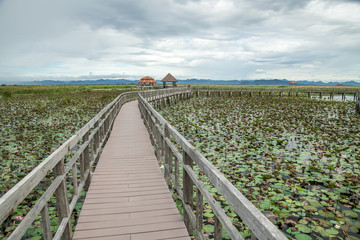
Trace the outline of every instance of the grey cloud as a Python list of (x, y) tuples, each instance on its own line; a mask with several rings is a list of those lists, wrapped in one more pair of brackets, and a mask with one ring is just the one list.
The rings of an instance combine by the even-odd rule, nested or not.
[[(280, 0), (226, 0), (222, 1), (210, 0), (110, 0), (105, 1), (83, 0), (72, 1), (68, 0), (57, 1), (37, 0), (28, 1), (16, 0), (0, 1), (0, 30), (2, 34), (0, 41), (0, 75), (33, 74), (37, 72), (79, 72), (82, 76), (88, 65), (100, 71), (134, 72), (143, 70), (156, 71), (173, 67), (184, 76), (207, 75), (220, 79), (222, 69), (228, 75), (249, 77), (259, 69), (263, 69), (271, 77), (272, 70), (289, 69), (319, 61), (323, 62), (322, 67), (336, 69), (340, 72), (349, 65), (354, 66), (360, 61), (360, 20), (355, 16), (360, 14), (360, 8), (355, 4), (359, 1), (343, 0), (307, 0), (303, 1), (293, 0), (286, 1)], [(353, 11), (346, 18), (330, 15), (340, 5)], [(318, 4), (318, 9), (310, 9), (314, 4)], [(102, 70), (104, 66), (110, 66), (107, 70)]]

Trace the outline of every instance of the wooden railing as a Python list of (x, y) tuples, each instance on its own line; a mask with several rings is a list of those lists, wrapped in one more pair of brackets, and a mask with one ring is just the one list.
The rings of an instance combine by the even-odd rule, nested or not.
[[(203, 216), (204, 198), (210, 206), (215, 216), (214, 225), (214, 240), (222, 239), (222, 231), (224, 227), (231, 239), (244, 239), (226, 214), (224, 210), (215, 199), (194, 170), (194, 166), (204, 175), (224, 198), (255, 236), (259, 239), (283, 240), (288, 239), (273, 224), (270, 220), (266, 217), (241, 193), (199, 152), (150, 105), (149, 101), (156, 101), (156, 105), (160, 106), (191, 97), (193, 93), (190, 88), (176, 89), (157, 90), (146, 92), (139, 92), (139, 107), (144, 121), (149, 131), (153, 143), (156, 147), (156, 154), (158, 158), (164, 165), (164, 176), (168, 184), (173, 183), (172, 185), (178, 194), (183, 204), (184, 221), (190, 235), (195, 232), (198, 239), (207, 239), (202, 232), (203, 226)], [(194, 185), (196, 190), (195, 205), (194, 202)], [(182, 174), (182, 187), (180, 184)]]
[(288, 91), (295, 92), (308, 92), (317, 93), (321, 92), (325, 94), (335, 93), (338, 94), (346, 93), (347, 95), (351, 95), (356, 92), (359, 92), (359, 87), (355, 86), (351, 87), (343, 87), (335, 86), (331, 87), (321, 86), (311, 86), (307, 87), (303, 86), (262, 86), (260, 85), (256, 87), (255, 86), (239, 85), (235, 86), (225, 85), (214, 85), (210, 87), (205, 85), (191, 85), (192, 91), (222, 91), (227, 92), (232, 91), (236, 92), (241, 91), (245, 92), (249, 91), (258, 92), (262, 91), (263, 92), (290, 92)]
[[(98, 159), (101, 152), (101, 148), (105, 143), (111, 130), (115, 118), (123, 104), (131, 100), (135, 100), (137, 96), (137, 92), (129, 92), (120, 95), (103, 109), (92, 119), (74, 135), (65, 142), (24, 178), (3, 196), (0, 200), (0, 223), (3, 223), (14, 210), (38, 185), (43, 180), (47, 177), (49, 180), (53, 175), (53, 180), (42, 195), (32, 207), (25, 217), (9, 237), (8, 239), (21, 239), (36, 218), (40, 213), (43, 232), (43, 239), (72, 239), (71, 217), (82, 190), (87, 188), (91, 180), (91, 172)], [(59, 220), (59, 225), (55, 234), (51, 230), (48, 206), (49, 199), (55, 194), (56, 196), (56, 209)], [(74, 190), (70, 192), (67, 186), (68, 180), (72, 181), (72, 188)], [(71, 200), (69, 203), (69, 195), (71, 195)]]
[(344, 101), (346, 100), (346, 96), (353, 96), (354, 101), (356, 101), (360, 95), (360, 91), (358, 92), (353, 92), (349, 93), (345, 92), (341, 93), (337, 92), (330, 92), (314, 91), (310, 92), (310, 91), (306, 92), (302, 91), (284, 91), (276, 90), (278, 91), (266, 90), (263, 91), (259, 90), (258, 91), (252, 90), (237, 90), (239, 91), (231, 90), (197, 90), (193, 93), (198, 96), (201, 94), (208, 97), (213, 96), (226, 96), (230, 97), (245, 96), (267, 96), (265, 95), (274, 96), (306, 96), (309, 98), (317, 96), (321, 98), (328, 96), (330, 100), (334, 100), (334, 96), (341, 96), (341, 100)]

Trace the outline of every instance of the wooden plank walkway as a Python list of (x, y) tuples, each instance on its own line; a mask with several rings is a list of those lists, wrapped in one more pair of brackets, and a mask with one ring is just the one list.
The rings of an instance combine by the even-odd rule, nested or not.
[(174, 240), (190, 239), (183, 221), (176, 207), (160, 169), (147, 131), (143, 123), (137, 106), (138, 102), (134, 101), (124, 105), (116, 119), (109, 139), (100, 158), (92, 179), (80, 216), (73, 239), (135, 240), (176, 239)]

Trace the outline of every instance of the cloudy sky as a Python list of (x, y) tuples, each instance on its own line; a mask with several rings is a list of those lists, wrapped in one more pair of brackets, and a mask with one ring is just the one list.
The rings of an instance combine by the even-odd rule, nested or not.
[(221, 79), (240, 79), (285, 78), (292, 80), (311, 80), (336, 81), (355, 80), (360, 82), (360, 0), (75, 0), (0, 0), (0, 83), (9, 83), (20, 80), (121, 78), (136, 79), (148, 75), (160, 80), (169, 72), (179, 79), (194, 78)]

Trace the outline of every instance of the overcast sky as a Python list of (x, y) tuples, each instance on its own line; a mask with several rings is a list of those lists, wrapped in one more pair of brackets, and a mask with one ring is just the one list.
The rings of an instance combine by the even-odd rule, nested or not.
[(169, 72), (179, 79), (194, 78), (218, 79), (225, 80), (240, 79), (286, 78), (290, 80), (311, 80), (336, 81), (355, 80), (360, 82), (360, 0), (74, 0), (0, 0), (0, 83), (9, 83), (20, 80), (121, 78), (136, 79), (148, 75), (160, 80)]

